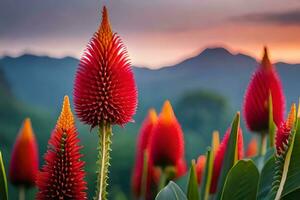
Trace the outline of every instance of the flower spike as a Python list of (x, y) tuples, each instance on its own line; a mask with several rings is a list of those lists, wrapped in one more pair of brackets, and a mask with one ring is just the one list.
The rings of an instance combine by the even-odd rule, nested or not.
[(273, 114), (273, 118), (276, 125), (279, 126), (283, 119), (284, 112), (285, 108), (285, 100), (281, 83), (279, 76), (278, 77), (275, 67), (271, 64), (266, 46), (264, 50), (264, 55), (260, 66), (253, 75), (251, 80), (246, 91), (244, 101), (244, 116), (248, 130), (256, 132), (266, 134), (269, 128), (269, 106), (268, 108), (269, 100), (269, 96), (271, 93), (272, 100)]
[(91, 40), (80, 61), (78, 70), (76, 74), (74, 88), (74, 101), (76, 113), (81, 121), (94, 127), (106, 123), (123, 125), (134, 120), (131, 118), (135, 114), (137, 105), (137, 91), (132, 70), (131, 68), (126, 49), (121, 40), (116, 34), (112, 32), (109, 22), (107, 9), (104, 6), (103, 10), (102, 21), (99, 29)]
[(150, 144), (150, 156), (155, 166), (159, 167), (163, 170), (169, 167), (174, 167), (176, 172), (176, 178), (182, 175), (187, 171), (186, 163), (184, 159), (184, 142), (183, 133), (180, 125), (177, 120), (171, 105), (169, 101), (165, 101), (161, 112), (158, 119), (156, 126), (154, 127)]
[(98, 126), (99, 146), (98, 162), (99, 166), (97, 173), (97, 184), (96, 199), (107, 200), (108, 173), (109, 173), (112, 130), (112, 125), (118, 125), (123, 126), (129, 122), (133, 122), (133, 115), (135, 114), (137, 106), (137, 90), (131, 66), (126, 49), (119, 36), (113, 32), (109, 22), (108, 11), (104, 5), (102, 15), (102, 20), (99, 28), (90, 41), (80, 61), (78, 69), (76, 73), (74, 87), (74, 99), (75, 111), (79, 119), (84, 123), (90, 125), (91, 129)]
[(151, 144), (150, 151), (151, 151), (150, 155), (152, 156), (154, 164), (157, 166), (167, 167), (165, 166), (175, 166), (178, 161), (183, 158), (184, 152), (184, 146), (183, 133), (179, 124), (176, 118), (171, 105), (169, 101), (166, 101), (163, 106), (161, 114), (159, 116), (157, 124), (154, 129)]
[(22, 186), (29, 187), (34, 186), (35, 184), (36, 175), (38, 171), (39, 162), (38, 159), (38, 148), (35, 136), (32, 128), (31, 121), (28, 117), (24, 121), (22, 126), (20, 130), (13, 148), (12, 154), (9, 171), (9, 176), (11, 183), (17, 186), (22, 187)]
[(60, 199), (72, 199), (77, 200), (88, 199), (85, 192), (87, 188), (84, 179), (85, 173), (83, 169), (84, 165), (84, 162), (80, 160), (82, 156), (79, 151), (81, 148), (78, 143), (79, 143), (78, 134), (76, 129), (73, 115), (70, 107), (69, 98), (65, 95), (61, 113), (59, 117), (55, 128), (52, 133), (49, 143), (48, 150), (45, 155), (45, 164), (37, 176), (37, 185), (38, 189), (37, 200)]

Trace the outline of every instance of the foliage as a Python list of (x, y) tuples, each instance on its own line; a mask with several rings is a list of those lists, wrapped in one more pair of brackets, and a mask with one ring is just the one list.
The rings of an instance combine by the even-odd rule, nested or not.
[(217, 128), (221, 130), (225, 129), (229, 121), (228, 120), (230, 112), (228, 103), (225, 98), (217, 93), (211, 91), (201, 90), (194, 90), (183, 94), (176, 105), (175, 109), (176, 113), (179, 113), (178, 118), (182, 125), (184, 130), (190, 132), (197, 133), (198, 137), (201, 134), (211, 132)]
[[(219, 184), (218, 193), (215, 195), (210, 195), (210, 198), (215, 199), (227, 200), (228, 199), (262, 199), (266, 200), (293, 199), (299, 194), (300, 182), (300, 133), (299, 112), (297, 119), (293, 125), (293, 130), (291, 131), (289, 139), (284, 152), (279, 155), (274, 146), (270, 146), (266, 154), (255, 157), (251, 159), (246, 158), (238, 161), (239, 162), (231, 162), (227, 155), (236, 156), (236, 148), (228, 148), (226, 151), (225, 157), (227, 161), (223, 164), (222, 173), (225, 176), (219, 180)], [(233, 128), (232, 136), (236, 135), (237, 131), (236, 127), (238, 126), (239, 121), (236, 117), (231, 127)], [(207, 165), (203, 181), (205, 185), (209, 184), (209, 179), (207, 179), (207, 171), (213, 166)], [(231, 146), (235, 147), (237, 139), (236, 137), (231, 137)], [(202, 193), (201, 199), (208, 199)], [(187, 191), (193, 190), (193, 188), (188, 188)], [(207, 151), (209, 157), (211, 151)], [(189, 187), (193, 187), (193, 185), (189, 183)], [(263, 165), (262, 169), (259, 171), (261, 165)], [(188, 191), (187, 197), (191, 194)], [(192, 172), (192, 167), (190, 171)], [(171, 194), (169, 194), (171, 199)]]

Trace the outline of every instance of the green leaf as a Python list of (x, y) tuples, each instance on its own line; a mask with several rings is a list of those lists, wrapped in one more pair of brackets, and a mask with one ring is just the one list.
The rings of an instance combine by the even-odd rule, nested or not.
[(266, 198), (271, 191), (272, 187), (272, 183), (273, 179), (275, 164), (275, 159), (273, 155), (266, 163), (263, 168), (261, 172), (261, 174), (259, 184), (258, 195), (258, 199), (261, 200), (266, 199)]
[(230, 169), (234, 166), (237, 161), (237, 146), (238, 132), (240, 124), (240, 113), (237, 113), (235, 117), (233, 123), (232, 121), (231, 131), (228, 143), (225, 154), (221, 172), (218, 182), (217, 193), (216, 199), (221, 199), (221, 197), (225, 181), (228, 173)]
[(282, 192), (282, 197), (283, 197), (293, 192), (295, 192), (295, 190), (300, 190), (300, 124), (298, 121), (298, 124), (294, 139), (292, 144), (290, 145), (292, 146), (291, 151), (291, 157), (288, 170), (287, 175), (286, 181)]
[(195, 162), (193, 159), (192, 164), (190, 169), (188, 185), (187, 190), (187, 196), (188, 200), (199, 200), (199, 194), (198, 187), (197, 176), (196, 171)]
[(4, 166), (2, 156), (1, 150), (0, 152), (0, 200), (8, 200), (8, 191), (6, 175)]
[(275, 132), (276, 126), (273, 119), (273, 111), (272, 96), (270, 92), (269, 94), (269, 133), (270, 143), (270, 147), (274, 147), (275, 137)]
[(261, 172), (266, 163), (268, 162), (270, 158), (274, 156), (275, 150), (275, 148), (273, 147), (269, 148), (268, 148), (265, 155), (261, 156), (262, 155), (258, 155), (252, 158), (251, 159), (253, 160), (257, 167), (260, 172)]
[(204, 175), (201, 182), (201, 188), (200, 199), (204, 200), (208, 200), (210, 187), (211, 183), (212, 173), (213, 168), (213, 164), (214, 156), (212, 151), (211, 148), (208, 148), (206, 155), (206, 161)]
[(222, 194), (222, 200), (251, 200), (256, 199), (257, 195), (257, 191), (259, 178), (259, 173), (257, 168), (252, 160), (240, 160), (231, 169), (228, 174), (226, 180)]
[(161, 190), (156, 197), (155, 200), (187, 200), (187, 198), (183, 192), (179, 187), (180, 186), (176, 185), (173, 181), (170, 181), (168, 185)]

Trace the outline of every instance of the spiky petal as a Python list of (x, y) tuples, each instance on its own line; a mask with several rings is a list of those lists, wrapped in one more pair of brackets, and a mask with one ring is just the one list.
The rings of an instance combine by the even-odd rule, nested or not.
[(84, 165), (84, 162), (80, 160), (82, 156), (79, 152), (81, 148), (79, 144), (78, 134), (75, 126), (74, 119), (70, 106), (68, 97), (65, 96), (61, 113), (54, 130), (48, 143), (48, 150), (44, 156), (45, 164), (37, 176), (37, 185), (38, 189), (37, 200), (47, 200), (49, 199), (58, 200), (62, 199), (67, 200), (67, 199), (78, 200), (87, 199), (85, 192), (87, 188), (84, 179), (85, 173), (83, 169)]
[(202, 177), (205, 169), (206, 160), (206, 156), (202, 155), (200, 155), (197, 160), (196, 167), (197, 176), (197, 180), (199, 185), (201, 184)]
[(257, 140), (256, 138), (252, 138), (248, 145), (246, 152), (246, 157), (249, 157), (247, 158), (251, 157), (256, 156), (258, 152), (258, 147)]
[(291, 107), (290, 112), (286, 121), (281, 123), (281, 124), (278, 129), (276, 135), (276, 146), (277, 154), (281, 154), (282, 153), (286, 150), (285, 146), (289, 145), (288, 144), (289, 137), (292, 131), (296, 118), (296, 105), (293, 103)]
[(92, 128), (103, 123), (123, 125), (133, 120), (132, 117), (135, 113), (137, 105), (137, 91), (132, 70), (131, 68), (126, 49), (121, 40), (116, 34), (112, 32), (109, 22), (107, 8), (103, 8), (102, 22), (98, 30), (94, 35), (87, 47), (80, 61), (78, 70), (76, 74), (74, 88), (74, 101), (76, 113), (80, 120), (87, 124), (91, 125)]
[(35, 136), (32, 128), (30, 119), (26, 118), (24, 121), (22, 126), (20, 130), (13, 148), (9, 171), (9, 176), (11, 183), (17, 186), (22, 186), (29, 187), (35, 185), (35, 181), (38, 170), (39, 163), (38, 158), (38, 148)]
[(153, 199), (154, 195), (153, 190), (152, 190), (156, 183), (158, 178), (156, 175), (154, 167), (152, 162), (149, 158), (149, 145), (152, 134), (153, 127), (154, 127), (157, 121), (157, 115), (154, 109), (150, 109), (148, 115), (142, 125), (138, 138), (137, 143), (137, 148), (136, 153), (135, 164), (132, 176), (132, 189), (134, 194), (137, 199), (141, 196), (143, 174), (145, 154), (146, 152), (148, 155), (148, 159), (147, 163), (148, 167), (146, 188), (145, 194), (147, 194), (146, 199)]
[(154, 165), (163, 168), (170, 166), (178, 166), (178, 173), (180, 172), (182, 174), (186, 167), (184, 159), (184, 142), (183, 133), (179, 123), (176, 118), (171, 105), (169, 101), (166, 101), (163, 106), (161, 114), (159, 116), (158, 121), (156, 125), (153, 130), (153, 133), (150, 145), (150, 155), (153, 161)]
[(285, 105), (285, 100), (280, 79), (277, 73), (275, 67), (271, 63), (268, 56), (267, 50), (265, 47), (264, 55), (260, 66), (257, 70), (253, 75), (246, 92), (244, 102), (244, 115), (247, 127), (251, 131), (262, 133), (266, 133), (269, 127), (269, 108), (268, 104), (269, 100), (270, 93), (272, 98), (273, 112), (273, 120), (278, 127), (283, 120)]
[[(225, 154), (227, 148), (230, 135), (231, 131), (231, 128), (228, 128), (218, 149), (215, 156), (213, 167), (213, 171), (211, 183), (210, 193), (215, 193), (217, 188), (218, 182), (218, 181), (222, 167)], [(238, 159), (242, 159), (243, 157), (244, 152), (243, 147), (243, 135), (242, 130), (243, 129), (239, 128), (238, 133), (238, 140), (237, 147)]]

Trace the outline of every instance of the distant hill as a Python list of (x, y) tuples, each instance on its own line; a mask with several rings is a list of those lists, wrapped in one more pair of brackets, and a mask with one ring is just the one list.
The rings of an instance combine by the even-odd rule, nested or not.
[[(254, 58), (243, 54), (234, 54), (223, 48), (207, 48), (198, 55), (187, 59), (173, 66), (166, 66), (156, 70), (134, 67), (134, 69), (139, 91), (139, 101), (140, 111), (136, 117), (138, 121), (141, 117), (141, 113), (150, 106), (159, 107), (165, 99), (170, 99), (175, 103), (179, 96), (189, 90), (199, 89), (208, 89), (221, 94), (229, 100), (232, 109), (237, 110), (241, 110), (240, 106), (243, 98), (244, 92), (252, 73), (258, 64)], [(3, 57), (0, 62), (10, 84), (13, 93), (19, 98), (25, 102), (45, 107), (51, 110), (59, 104), (63, 95), (67, 94), (72, 96), (72, 90), (74, 77), (78, 63), (77, 59), (70, 57), (61, 58), (61, 59), (42, 56), (24, 55), (16, 58), (10, 57)], [(276, 65), (282, 80), (288, 102), (294, 101), (298, 100), (300, 84), (299, 78), (300, 72), (300, 64), (277, 63)]]

